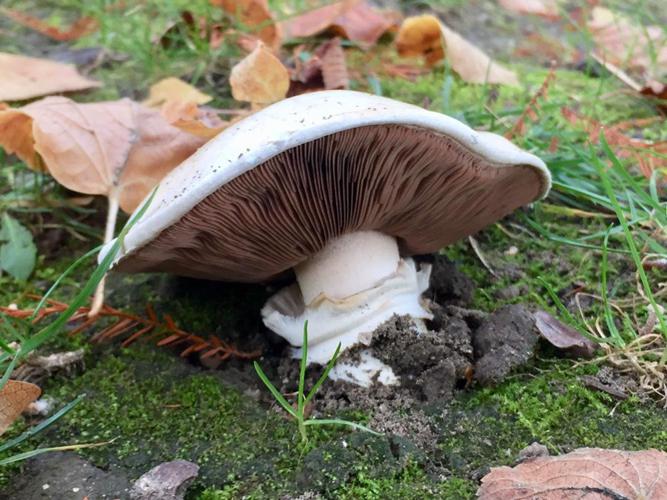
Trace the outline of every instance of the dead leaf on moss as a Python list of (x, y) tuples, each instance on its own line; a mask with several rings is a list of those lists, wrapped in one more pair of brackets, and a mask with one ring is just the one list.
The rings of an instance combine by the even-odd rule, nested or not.
[(559, 18), (559, 10), (557, 0), (499, 0), (500, 5), (507, 10), (521, 14), (526, 14), (535, 15), (549, 19), (554, 20)]
[(74, 66), (43, 59), (29, 57), (0, 52), (0, 100), (9, 101), (25, 100), (46, 95), (83, 90), (100, 87), (102, 83), (86, 78), (79, 74)]
[(130, 213), (165, 174), (195, 151), (204, 141), (169, 125), (159, 112), (127, 99), (116, 101), (80, 104), (63, 97), (49, 97), (21, 108), (0, 110), (0, 143), (9, 153), (15, 153), (32, 168), (45, 166), (57, 181), (69, 189), (86, 194), (117, 196), (121, 208)]
[(200, 91), (192, 85), (174, 77), (168, 77), (151, 86), (149, 92), (149, 96), (141, 103), (149, 107), (157, 107), (169, 102), (176, 102), (193, 103), (197, 105), (205, 104), (211, 101), (212, 97)]
[(399, 54), (403, 56), (415, 56), (424, 57), (429, 64), (433, 65), (445, 57), (455, 72), (465, 81), (471, 83), (485, 83), (515, 85), (519, 84), (516, 74), (494, 62), (481, 50), (442, 23), (439, 19), (431, 15), (421, 15), (405, 19), (399, 31), (396, 43)]
[(588, 358), (592, 357), (598, 347), (598, 344), (584, 336), (576, 330), (563, 323), (545, 311), (536, 311), (534, 315), (536, 327), (542, 337), (554, 346), (575, 356)]
[(212, 5), (220, 7), (240, 23), (242, 28), (248, 29), (252, 35), (256, 36), (274, 51), (279, 49), (282, 39), (280, 26), (274, 20), (269, 8), (267, 0), (211, 0)]
[(31, 29), (45, 36), (58, 41), (72, 41), (97, 31), (99, 24), (96, 19), (86, 16), (80, 18), (68, 27), (63, 29), (51, 25), (38, 18), (23, 12), (17, 10), (0, 7), (0, 12), (15, 22)]
[(21, 414), (25, 408), (38, 398), (41, 393), (41, 389), (34, 384), (10, 379), (0, 390), (0, 435), (2, 435), (9, 427)]
[(635, 24), (629, 19), (619, 14), (602, 7), (595, 7), (592, 11), (592, 18), (587, 22), (587, 26), (591, 33), (597, 49), (598, 56), (624, 69), (636, 70), (641, 72), (649, 78), (659, 79), (667, 67), (667, 37), (663, 29), (659, 26), (640, 26)]
[(251, 103), (255, 105), (264, 105), (279, 101), (287, 95), (290, 80), (288, 70), (276, 56), (264, 45), (260, 44), (247, 56), (232, 68), (230, 76), (230, 83), (234, 99)]
[(377, 11), (366, 2), (357, 0), (345, 0), (312, 10), (282, 23), (282, 27), (286, 37), (291, 38), (311, 37), (330, 29), (337, 35), (358, 43), (366, 47), (374, 45), (383, 34), (396, 25), (396, 16), (382, 13)]
[(565, 455), (550, 457), (539, 457), (522, 463), (513, 468), (507, 467), (492, 468), (483, 480), (477, 496), (482, 500), (512, 500), (518, 498), (538, 498), (542, 500), (560, 500), (566, 498), (619, 498), (653, 500), (661, 500), (667, 498), (667, 453), (657, 450), (635, 451), (625, 451), (594, 448), (581, 448)]

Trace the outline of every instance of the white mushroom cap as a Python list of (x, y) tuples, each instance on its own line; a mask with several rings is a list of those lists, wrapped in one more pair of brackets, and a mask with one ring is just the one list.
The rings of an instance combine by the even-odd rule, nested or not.
[[(538, 197), (545, 196), (551, 187), (550, 173), (541, 159), (520, 149), (504, 138), (495, 134), (475, 131), (451, 117), (390, 99), (354, 91), (325, 91), (306, 94), (281, 101), (250, 116), (224, 131), (205, 145), (162, 180), (148, 210), (126, 235), (124, 247), (115, 261), (132, 260), (132, 254), (150, 243), (166, 229), (180, 221), (197, 205), (222, 186), (270, 159), (295, 147), (346, 130), (379, 125), (398, 125), (430, 131), (444, 136), (497, 167), (532, 167), (540, 183), (535, 189)], [(101, 252), (101, 260), (112, 245), (108, 244)]]

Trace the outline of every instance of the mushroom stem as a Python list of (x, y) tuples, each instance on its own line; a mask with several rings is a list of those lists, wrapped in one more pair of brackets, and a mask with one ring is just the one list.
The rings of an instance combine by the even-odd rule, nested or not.
[[(108, 206), (107, 217), (104, 236), (104, 243), (106, 244), (112, 240), (114, 236), (119, 206), (119, 201), (116, 191), (109, 193), (108, 202)], [(98, 315), (104, 303), (104, 293), (106, 277), (103, 277), (99, 283), (95, 291), (88, 317), (93, 317)]]
[[(421, 299), (421, 294), (427, 289), (431, 267), (427, 265), (418, 270), (413, 259), (400, 259), (396, 239), (373, 231), (363, 231), (345, 235), (328, 243), (326, 247), (306, 262), (296, 267), (297, 283), (278, 292), (267, 302), (262, 311), (265, 325), (296, 347), (301, 347), (303, 324), (308, 319), (309, 329), (308, 362), (327, 363), (339, 343), (343, 349), (359, 343), (368, 344), (375, 328), (395, 314), (408, 315), (417, 320), (431, 318)], [(295, 358), (301, 355), (300, 349), (294, 349)]]

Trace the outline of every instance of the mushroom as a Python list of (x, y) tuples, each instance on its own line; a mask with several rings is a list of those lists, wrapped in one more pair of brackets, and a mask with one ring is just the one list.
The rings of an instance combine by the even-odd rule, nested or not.
[[(409, 256), (430, 253), (474, 233), (512, 211), (546, 195), (550, 187), (550, 173), (542, 161), (495, 134), (475, 131), (451, 117), (390, 99), (353, 91), (322, 91), (289, 98), (257, 112), (219, 134), (162, 180), (148, 209), (126, 235), (123, 249), (116, 259), (114, 269), (123, 272), (164, 271), (191, 277), (242, 282), (267, 282), (292, 270), (297, 280), (271, 297), (261, 311), (266, 326), (295, 346), (294, 355), (299, 358), (304, 321), (309, 320), (308, 362), (325, 363), (340, 343), (343, 349), (367, 341), (375, 328), (394, 314), (411, 316), (420, 325), (431, 316), (422, 294), (429, 286), (430, 265), (419, 265)], [(363, 352), (355, 368), (338, 368), (332, 375), (367, 385), (373, 376), (385, 383), (397, 382), (393, 372), (370, 354)]]

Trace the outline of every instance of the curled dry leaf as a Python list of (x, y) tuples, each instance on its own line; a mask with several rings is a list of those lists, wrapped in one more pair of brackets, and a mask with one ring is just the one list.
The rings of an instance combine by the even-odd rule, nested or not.
[(510, 11), (522, 14), (529, 14), (543, 17), (554, 20), (559, 18), (558, 2), (555, 0), (499, 0), (499, 4), (504, 8)]
[(150, 107), (157, 107), (169, 102), (180, 102), (193, 103), (197, 105), (205, 104), (211, 101), (212, 97), (200, 91), (192, 85), (174, 77), (168, 77), (151, 86), (149, 91), (149, 95), (143, 104)]
[(652, 500), (661, 500), (667, 498), (667, 453), (656, 450), (638, 451), (634, 452), (593, 448), (582, 448), (561, 456), (551, 457), (539, 457), (522, 463), (513, 468), (507, 467), (492, 468), (483, 480), (477, 496), (482, 500), (512, 500), (518, 498), (538, 498), (542, 500), (559, 500), (567, 498), (584, 498), (597, 499), (618, 498)]
[(576, 330), (564, 324), (545, 311), (537, 311), (534, 315), (536, 326), (541, 336), (554, 346), (571, 354), (577, 356), (589, 358), (593, 356), (598, 346), (595, 342), (584, 336)]
[(471, 83), (486, 83), (515, 85), (519, 84), (516, 74), (494, 62), (481, 50), (466, 40), (457, 33), (446, 26), (433, 15), (421, 15), (405, 19), (399, 31), (396, 43), (399, 54), (403, 56), (423, 56), (430, 65), (434, 64), (446, 57), (454, 71), (465, 81)]
[(220, 7), (226, 12), (235, 18), (240, 24), (263, 42), (274, 50), (279, 49), (282, 37), (280, 27), (275, 22), (270, 11), (266, 0), (211, 0), (211, 4)]
[(367, 2), (356, 0), (345, 0), (312, 10), (282, 23), (282, 28), (286, 36), (290, 38), (310, 37), (329, 29), (342, 37), (358, 43), (367, 47), (375, 44), (382, 35), (396, 24), (396, 15), (386, 15), (375, 10)]
[(0, 7), (0, 12), (15, 22), (31, 29), (45, 36), (58, 41), (71, 41), (76, 40), (86, 35), (93, 33), (98, 29), (99, 25), (96, 19), (87, 16), (79, 18), (75, 22), (65, 29), (58, 28), (47, 23), (38, 18), (17, 10)]
[(102, 86), (99, 82), (86, 78), (78, 73), (74, 66), (42, 59), (22, 56), (0, 52), (0, 101), (11, 101), (24, 100), (57, 93), (77, 91), (98, 87)]
[(287, 95), (290, 80), (288, 70), (276, 56), (263, 44), (259, 44), (252, 52), (232, 68), (230, 76), (230, 83), (234, 100), (250, 102), (255, 105), (264, 105), (279, 101)]
[(636, 25), (627, 18), (602, 7), (595, 7), (592, 12), (592, 18), (588, 21), (587, 26), (591, 33), (596, 46), (598, 54), (601, 58), (625, 69), (635, 69), (644, 73), (650, 78), (659, 79), (667, 66), (667, 37), (664, 30), (659, 26), (648, 26), (644, 27)]
[(329, 90), (349, 88), (349, 78), (344, 50), (338, 37), (325, 42), (318, 47), (307, 60), (303, 61), (301, 57), (303, 46), (298, 47), (294, 54), (294, 62), (295, 66), (292, 72), (292, 81), (290, 86), (289, 95), (297, 95), (304, 92), (324, 89)]
[(41, 389), (37, 386), (31, 383), (14, 380), (8, 380), (6, 384), (0, 389), (0, 436), (4, 433), (14, 421), (18, 418), (25, 408), (38, 398), (41, 393)]

